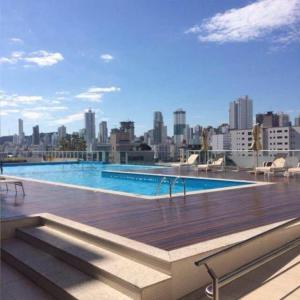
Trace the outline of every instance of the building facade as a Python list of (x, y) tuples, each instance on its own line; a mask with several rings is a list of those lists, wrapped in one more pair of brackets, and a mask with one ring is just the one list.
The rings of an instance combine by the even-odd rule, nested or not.
[(164, 127), (163, 116), (161, 112), (157, 111), (155, 113), (154, 111), (153, 129), (153, 144), (156, 145), (161, 144), (163, 143), (164, 131), (163, 133)]
[(33, 127), (32, 140), (32, 144), (34, 145), (38, 145), (40, 144), (40, 140), (39, 127), (38, 125), (37, 125)]
[(60, 141), (66, 137), (66, 127), (63, 125), (59, 127), (58, 130), (58, 138)]
[(90, 108), (87, 113), (86, 111), (85, 114), (85, 139), (87, 147), (87, 150), (92, 150), (95, 139), (96, 134), (95, 129), (95, 112), (92, 112)]
[(180, 108), (173, 113), (174, 121), (174, 142), (177, 147), (180, 146), (183, 142), (185, 137), (186, 119), (186, 112)]
[(120, 129), (121, 131), (129, 134), (129, 136), (130, 142), (133, 142), (135, 138), (135, 131), (134, 122), (132, 121), (124, 121), (120, 122)]
[(107, 123), (106, 121), (102, 121), (101, 123), (100, 121), (99, 128), (99, 133), (98, 140), (100, 144), (107, 144), (108, 142), (108, 132)]
[(230, 129), (248, 129), (252, 128), (253, 124), (253, 101), (247, 96), (243, 97), (241, 97), (234, 101), (230, 103), (229, 110), (229, 123)]

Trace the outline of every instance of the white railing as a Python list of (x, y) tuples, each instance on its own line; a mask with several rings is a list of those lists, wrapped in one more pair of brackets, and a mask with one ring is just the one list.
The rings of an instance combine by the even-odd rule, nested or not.
[(275, 158), (280, 157), (286, 158), (287, 165), (292, 167), (297, 165), (300, 160), (300, 150), (262, 150), (257, 152), (250, 150), (210, 150), (206, 151), (200, 150), (185, 150), (184, 153), (181, 153), (181, 160), (185, 160), (192, 154), (199, 154), (198, 163), (207, 163), (208, 161), (212, 161), (220, 157), (224, 157), (224, 166), (227, 167), (248, 168), (252, 168), (256, 166), (262, 166), (266, 162), (272, 162)]
[(30, 162), (52, 161), (67, 160), (72, 160), (95, 161), (108, 161), (108, 156), (106, 151), (16, 151), (14, 152), (0, 152), (0, 160), (5, 161), (22, 161), (22, 160)]

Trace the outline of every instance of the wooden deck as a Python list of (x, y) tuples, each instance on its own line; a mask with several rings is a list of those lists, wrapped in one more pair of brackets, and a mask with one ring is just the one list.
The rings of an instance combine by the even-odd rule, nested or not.
[[(4, 191), (0, 192), (1, 202), (1, 217), (6, 218), (37, 213), (48, 212), (115, 233), (166, 250), (171, 250), (236, 232), (300, 216), (300, 177), (292, 178), (275, 177), (271, 179), (277, 184), (252, 187), (226, 191), (205, 193), (187, 196), (185, 200), (181, 197), (175, 198), (171, 201), (167, 199), (153, 200), (147, 200), (103, 193), (25, 181), (26, 195), (24, 199), (20, 194), (16, 198), (13, 191), (8, 193)], [(208, 174), (200, 173), (202, 177), (228, 178), (235, 179), (255, 180), (255, 176), (244, 172), (209, 172)], [(195, 171), (181, 171), (182, 175), (195, 175)], [(179, 170), (169, 169), (165, 173), (175, 174)], [(259, 176), (256, 180), (264, 180), (264, 176)]]

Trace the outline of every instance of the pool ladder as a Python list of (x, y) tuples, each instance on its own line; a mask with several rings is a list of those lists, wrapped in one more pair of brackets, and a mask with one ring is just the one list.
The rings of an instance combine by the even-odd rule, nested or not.
[(175, 186), (175, 184), (181, 180), (183, 185), (183, 190), (184, 200), (186, 196), (186, 182), (185, 178), (179, 176), (177, 177), (172, 181), (171, 178), (164, 176), (160, 181), (157, 187), (156, 191), (156, 195), (158, 195), (160, 191), (161, 187), (161, 185), (165, 182), (167, 182), (169, 185), (169, 199), (172, 199), (172, 192)]

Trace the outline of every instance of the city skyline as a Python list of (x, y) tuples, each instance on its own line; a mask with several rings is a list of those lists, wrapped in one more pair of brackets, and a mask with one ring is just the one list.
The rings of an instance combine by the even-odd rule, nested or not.
[[(17, 129), (15, 119), (24, 118), (24, 131), (28, 133), (37, 122), (42, 132), (53, 131), (59, 126), (66, 125), (70, 131), (77, 131), (82, 127), (84, 110), (91, 107), (96, 113), (96, 123), (107, 119), (111, 128), (116, 126), (120, 120), (135, 119), (137, 135), (152, 127), (152, 115), (146, 112), (162, 111), (165, 125), (172, 129), (172, 114), (175, 109), (184, 107), (190, 124), (217, 125), (227, 120), (228, 112), (227, 103), (247, 93), (256, 103), (253, 113), (271, 111), (285, 111), (294, 119), (300, 111), (300, 93), (297, 82), (300, 77), (299, 35), (291, 29), (300, 23), (300, 0), (280, 1), (276, 0), (250, 1), (231, 0), (226, 2), (214, 1), (205, 4), (198, 1), (192, 1), (188, 4), (177, 1), (167, 3), (142, 1), (137, 4), (118, 2), (116, 11), (116, 2), (78, 2), (75, 6), (70, 0), (59, 3), (29, 1), (25, 4), (18, 0), (12, 8), (9, 1), (2, 1), (0, 69), (2, 75), (0, 85), (1, 135), (13, 134)], [(233, 22), (215, 28), (215, 32), (209, 32), (209, 25), (222, 24), (224, 17)], [(232, 28), (234, 19), (239, 21)], [(75, 24), (81, 23), (80, 30)], [(264, 18), (259, 17), (264, 12)]]

